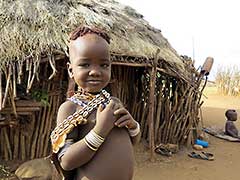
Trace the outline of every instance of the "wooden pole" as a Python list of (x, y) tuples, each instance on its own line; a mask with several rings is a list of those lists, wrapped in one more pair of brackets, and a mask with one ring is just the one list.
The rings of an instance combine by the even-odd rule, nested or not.
[(149, 135), (150, 157), (150, 161), (153, 161), (154, 159), (154, 150), (155, 146), (154, 139), (154, 120), (155, 102), (155, 95), (154, 97), (155, 91), (156, 79), (157, 67), (157, 63), (158, 55), (160, 51), (159, 49), (158, 49), (155, 55), (155, 57), (153, 61), (153, 65), (151, 73), (150, 85), (150, 89), (149, 106), (149, 113), (148, 117), (149, 129)]
[(15, 63), (12, 64), (13, 78), (13, 87), (12, 85), (13, 89), (13, 94), (14, 100), (17, 96), (17, 92), (16, 83), (16, 72)]
[[(2, 109), (2, 101), (3, 97), (2, 84), (2, 72), (0, 69), (0, 112)], [(1, 115), (0, 114), (0, 116), (1, 116)]]
[(6, 73), (7, 80), (6, 85), (4, 96), (2, 104), (2, 108), (4, 108), (7, 100), (9, 87), (10, 82), (11, 78), (11, 66), (9, 66), (9, 71), (7, 72)]

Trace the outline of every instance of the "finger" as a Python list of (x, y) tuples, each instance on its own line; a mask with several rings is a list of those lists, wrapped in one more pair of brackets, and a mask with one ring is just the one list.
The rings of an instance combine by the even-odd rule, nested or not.
[(117, 126), (120, 127), (127, 127), (130, 122), (129, 118), (128, 120), (122, 122)]
[(98, 113), (103, 111), (103, 109), (104, 109), (102, 104), (101, 103), (98, 107), (97, 112)]
[(119, 109), (120, 109), (121, 106), (119, 105), (121, 104), (115, 103), (114, 110), (115, 111)]
[(110, 100), (109, 104), (107, 104), (106, 109), (113, 109), (114, 105), (115, 104), (113, 100)]
[(128, 114), (128, 111), (124, 108), (119, 108), (121, 109), (116, 109), (118, 110), (114, 111), (114, 115)]
[(129, 120), (129, 116), (127, 115), (123, 115), (125, 116), (122, 116), (118, 119), (115, 121), (115, 125), (118, 126), (123, 122)]

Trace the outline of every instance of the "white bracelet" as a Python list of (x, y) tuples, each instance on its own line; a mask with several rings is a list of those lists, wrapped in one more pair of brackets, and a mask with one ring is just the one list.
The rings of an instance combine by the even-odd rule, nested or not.
[(96, 148), (99, 148), (104, 141), (105, 140), (104, 138), (100, 136), (92, 130), (85, 136), (85, 138), (89, 144)]
[(133, 137), (137, 135), (140, 131), (140, 126), (138, 122), (137, 123), (137, 127), (134, 129), (128, 129), (130, 136)]

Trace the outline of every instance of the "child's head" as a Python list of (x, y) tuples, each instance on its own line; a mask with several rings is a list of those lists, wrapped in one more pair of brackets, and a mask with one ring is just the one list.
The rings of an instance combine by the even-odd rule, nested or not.
[(237, 119), (237, 114), (236, 110), (232, 109), (228, 109), (225, 113), (225, 115), (227, 119), (228, 120), (232, 121), (236, 121)]
[(92, 29), (88, 27), (79, 27), (71, 33), (70, 38), (69, 49), (70, 61), (68, 64), (68, 68), (69, 76), (74, 79), (75, 83), (82, 89), (87, 92), (93, 93), (98, 92), (105, 87), (106, 87), (109, 82), (111, 74), (111, 65), (109, 48), (110, 40), (109, 36), (105, 33), (100, 30), (96, 29)]

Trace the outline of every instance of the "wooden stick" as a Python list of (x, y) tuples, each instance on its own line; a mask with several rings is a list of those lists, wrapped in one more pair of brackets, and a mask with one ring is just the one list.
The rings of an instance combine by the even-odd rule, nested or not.
[(160, 143), (161, 137), (161, 131), (159, 131), (160, 122), (160, 118), (162, 106), (162, 102), (161, 99), (162, 101), (162, 96), (161, 92), (162, 86), (160, 86), (160, 92), (158, 96), (157, 106), (156, 115), (155, 131), (155, 139), (157, 143)]
[(16, 106), (14, 99), (15, 98), (11, 95), (13, 94), (12, 89), (12, 85), (11, 87), (10, 85), (9, 90), (10, 97), (9, 97), (11, 105), (12, 110), (15, 116), (16, 119), (18, 117), (17, 113)]
[(2, 84), (2, 72), (0, 69), (0, 112), (2, 109), (3, 97)]
[(51, 54), (50, 56), (49, 54), (49, 62), (51, 67), (53, 71), (49, 78), (48, 77), (49, 80), (52, 79), (57, 72), (56, 68), (55, 65), (56, 67), (54, 59)]
[(14, 100), (17, 96), (17, 92), (16, 85), (16, 74), (15, 63), (12, 63), (13, 77), (13, 94)]
[(39, 133), (40, 126), (41, 122), (42, 115), (44, 110), (42, 110), (46, 107), (42, 108), (38, 114), (38, 117), (36, 121), (34, 131), (35, 129), (34, 134), (32, 140), (31, 154), (30, 158), (32, 159), (37, 157), (37, 148), (36, 150), (37, 146), (37, 141)]
[[(0, 132), (0, 153), (2, 157), (4, 153), (3, 143), (4, 141), (3, 138), (3, 134), (1, 130)], [(2, 158), (3, 160), (3, 157)]]
[(19, 136), (20, 138), (19, 133), (19, 127), (18, 127), (14, 129), (14, 133), (15, 131), (14, 136), (14, 144), (13, 155), (13, 159), (19, 159), (20, 158), (19, 155), (19, 146), (20, 140)]
[(23, 68), (23, 61), (19, 60), (17, 61), (18, 73), (18, 80), (17, 78), (18, 84), (21, 84), (21, 78), (23, 74), (22, 70)]
[[(42, 108), (38, 107), (26, 107), (28, 106), (24, 107), (25, 106), (21, 107), (17, 107), (16, 109), (16, 112), (23, 112), (30, 111), (30, 112), (34, 111), (38, 111)], [(4, 108), (3, 112), (2, 113), (8, 112), (7, 113), (14, 111), (13, 110), (15, 110), (15, 108), (13, 109), (13, 107), (6, 106), (8, 107)]]
[(2, 106), (2, 108), (4, 108), (7, 100), (9, 88), (9, 86), (11, 78), (11, 74), (12, 70), (11, 72), (11, 66), (9, 66), (9, 71), (7, 72), (9, 73), (5, 72), (6, 74), (5, 74), (7, 78), (7, 80), (4, 96)]
[(1, 134), (1, 148), (2, 146), (1, 150), (2, 148), (1, 152), (2, 150), (3, 159), (5, 160), (9, 160), (8, 153), (8, 151), (7, 146), (2, 145), (6, 143), (2, 143), (7, 141), (5, 139), (4, 129), (6, 128), (2, 128), (0, 132)]
[[(27, 58), (26, 61), (26, 71), (29, 71), (30, 62), (29, 61), (30, 58)], [(32, 58), (32, 57), (31, 56), (31, 58)]]
[(156, 77), (157, 69), (156, 71), (157, 63), (157, 58), (160, 51), (159, 48), (157, 51), (153, 62), (153, 66), (151, 74), (150, 83), (150, 88), (149, 105), (149, 115), (148, 119), (149, 127), (149, 131), (150, 149), (150, 160), (153, 161), (154, 157), (155, 142), (154, 137), (154, 118), (155, 100), (154, 96), (155, 92)]
[(29, 93), (30, 89), (30, 84), (32, 77), (32, 59), (29, 59), (29, 71), (28, 75), (27, 88), (26, 92)]
[[(55, 100), (59, 97), (57, 96), (52, 96), (52, 109), (49, 109), (50, 112), (48, 117), (47, 118), (47, 122), (46, 126), (45, 137), (44, 142), (50, 142), (49, 141), (50, 133), (53, 120), (53, 115), (56, 113), (57, 109), (57, 100)], [(47, 154), (48, 145), (50, 144), (46, 143), (45, 144), (45, 146), (43, 148), (43, 156), (46, 156)]]
[(40, 112), (35, 112), (33, 113), (32, 113), (31, 117), (32, 115), (32, 117), (29, 129), (29, 145), (30, 145), (29, 147), (28, 158), (31, 158), (32, 148), (32, 144), (34, 140), (34, 133), (36, 129), (35, 128), (35, 127), (37, 123), (36, 120), (37, 122), (37, 118), (36, 118), (38, 114), (39, 116)]
[[(42, 145), (43, 137), (44, 130), (45, 128), (46, 120), (50, 107), (51, 109), (51, 103), (48, 108), (48, 106), (44, 106), (44, 109), (40, 125), (39, 133), (37, 143), (37, 157), (41, 157), (41, 154), (43, 149), (41, 143)], [(50, 92), (51, 86), (52, 84), (49, 83), (47, 86), (47, 92)]]
[(34, 81), (35, 77), (37, 73), (38, 67), (39, 69), (40, 61), (38, 58), (38, 55), (34, 63), (34, 68), (32, 77), (29, 84), (28, 90), (30, 90)]
[(11, 147), (7, 132), (6, 128), (2, 128), (3, 133), (5, 138), (6, 147), (8, 156), (7, 155), (6, 160), (12, 160), (12, 154)]
[[(47, 134), (47, 130), (50, 128), (48, 127), (51, 120), (51, 115), (53, 110), (52, 109), (54, 104), (53, 97), (55, 96), (50, 96), (49, 101), (49, 107), (47, 109), (46, 115), (45, 117), (44, 128), (42, 132), (41, 133), (40, 140), (39, 138), (40, 143), (39, 148), (40, 149), (39, 153), (39, 157), (45, 156), (43, 155), (44, 153), (45, 145), (49, 145), (45, 143), (44, 143), (46, 139), (47, 138), (45, 138)], [(48, 140), (50, 138), (48, 137), (47, 137)]]
[(20, 150), (21, 160), (25, 160), (26, 158), (26, 152), (25, 141), (25, 137), (21, 132), (20, 135)]

